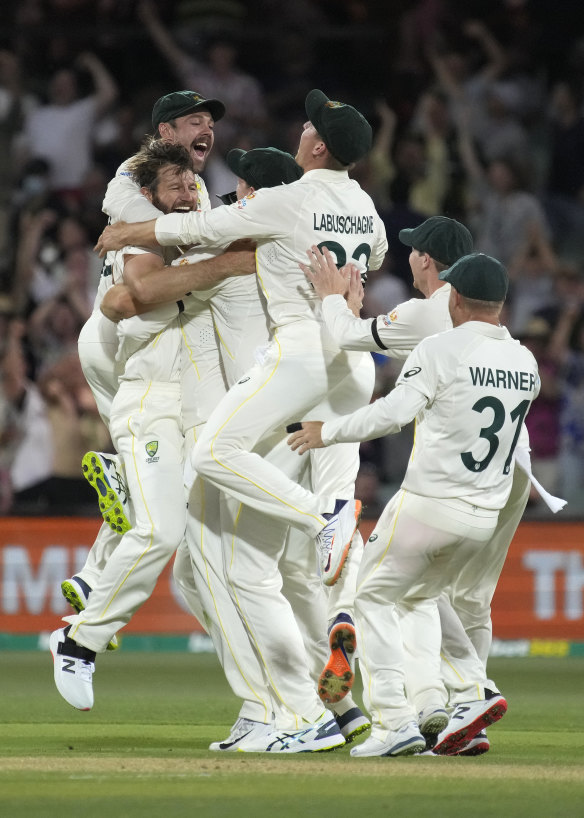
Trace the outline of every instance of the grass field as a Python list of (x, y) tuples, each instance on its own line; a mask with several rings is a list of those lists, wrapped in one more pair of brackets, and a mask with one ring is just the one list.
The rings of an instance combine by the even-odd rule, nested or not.
[(210, 754), (208, 743), (226, 736), (240, 705), (229, 691), (214, 655), (175, 653), (120, 653), (101, 656), (94, 679), (96, 705), (90, 713), (77, 712), (64, 702), (53, 687), (51, 654), (39, 652), (0, 652), (0, 817), (45, 818), (76, 816), (83, 818), (214, 818), (220, 816), (359, 818), (386, 818), (482, 816), (544, 818), (584, 815), (584, 659), (493, 659), (489, 669), (510, 702), (506, 718), (489, 730), (492, 751), (478, 758), (413, 757), (400, 759), (351, 759), (347, 747), (332, 753), (267, 757), (260, 754)]

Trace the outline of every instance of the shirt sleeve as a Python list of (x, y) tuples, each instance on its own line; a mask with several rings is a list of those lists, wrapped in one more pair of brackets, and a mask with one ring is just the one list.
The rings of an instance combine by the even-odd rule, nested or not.
[(356, 442), (373, 439), (398, 432), (406, 425), (414, 419), (427, 404), (427, 398), (419, 391), (413, 388), (408, 384), (402, 384), (394, 389), (387, 395), (352, 413), (324, 423), (321, 432), (322, 440), (325, 445), (344, 442)]
[(377, 319), (361, 319), (355, 316), (351, 311), (342, 295), (334, 294), (324, 298), (322, 304), (322, 312), (327, 328), (341, 349), (368, 351), (375, 351), (386, 350), (377, 341), (373, 330)]
[(173, 213), (157, 218), (155, 229), (157, 241), (163, 246), (181, 244), (199, 244), (205, 246), (223, 245), (242, 238), (261, 239), (271, 239), (283, 237), (289, 234), (290, 226), (296, 220), (298, 201), (290, 195), (282, 196), (280, 188), (267, 188), (256, 192), (232, 205), (218, 207), (209, 212), (202, 213), (194, 212), (184, 214)]
[(386, 314), (378, 316), (374, 321), (372, 328), (372, 334), (379, 348), (384, 351), (390, 358), (405, 359), (420, 342), (429, 335), (448, 328), (445, 318), (440, 326), (436, 326), (435, 316), (428, 308), (428, 303), (419, 299), (412, 299), (397, 306)]

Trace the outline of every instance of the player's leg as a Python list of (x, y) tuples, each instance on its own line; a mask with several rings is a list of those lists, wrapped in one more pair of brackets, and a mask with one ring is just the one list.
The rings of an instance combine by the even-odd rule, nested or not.
[(479, 657), (486, 667), (492, 639), (491, 604), (510, 544), (523, 515), (529, 496), (531, 483), (522, 469), (515, 468), (511, 492), (505, 507), (501, 509), (495, 531), (488, 545), (473, 557), (462, 569), (450, 592), (451, 603), (462, 623)]
[[(180, 390), (178, 385), (164, 384), (158, 388), (152, 384), (122, 384), (113, 404), (111, 426), (114, 439), (127, 464), (128, 480), (135, 499), (136, 524), (125, 536), (110, 557), (97, 585), (92, 591), (89, 603), (83, 612), (65, 620), (71, 623), (65, 648), (57, 646), (60, 654), (70, 651), (72, 639), (78, 653), (103, 651), (114, 634), (129, 621), (133, 614), (150, 595), (160, 573), (182, 540), (186, 523), (186, 505), (183, 486), (183, 438), (180, 423)], [(59, 683), (56, 662), (55, 679)], [(91, 678), (81, 680), (91, 685)], [(85, 657), (91, 663), (95, 660)]]
[(348, 368), (345, 360), (329, 361), (316, 351), (310, 356), (290, 353), (277, 356), (277, 347), (273, 344), (264, 364), (256, 366), (229, 391), (212, 415), (194, 451), (193, 464), (200, 475), (242, 502), (252, 506), (255, 510), (299, 527), (314, 538), (328, 522), (322, 513), (333, 513), (336, 497), (318, 497), (305, 490), (254, 450), (260, 441), (275, 430), (284, 429), (287, 424), (302, 417), (321, 400), (332, 380), (341, 378)]

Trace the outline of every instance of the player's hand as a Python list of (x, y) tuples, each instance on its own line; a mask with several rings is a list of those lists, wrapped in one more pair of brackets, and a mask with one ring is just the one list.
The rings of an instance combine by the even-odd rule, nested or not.
[[(297, 429), (288, 437), (287, 442), (293, 451), (297, 451), (300, 455), (311, 449), (324, 447), (322, 440), (321, 433), (323, 422), (317, 421), (304, 421), (300, 424), (292, 424), (292, 426), (287, 427), (287, 431), (291, 431), (292, 428)], [(296, 428), (300, 425), (300, 429)]]
[(350, 273), (347, 265), (340, 270), (337, 267), (333, 256), (326, 246), (321, 250), (314, 244), (307, 252), (308, 264), (300, 263), (300, 267), (313, 287), (318, 296), (322, 299), (331, 294), (340, 294), (345, 296), (348, 291)]
[(358, 268), (357, 268), (352, 265), (347, 265), (352, 267), (351, 268), (349, 287), (347, 298), (347, 304), (355, 316), (359, 317), (360, 311), (363, 306), (364, 290), (361, 274)]
[(127, 226), (126, 222), (118, 222), (114, 224), (106, 226), (97, 241), (93, 251), (98, 252), (100, 258), (104, 256), (108, 250), (119, 250), (126, 246), (130, 243), (127, 239), (125, 231)]

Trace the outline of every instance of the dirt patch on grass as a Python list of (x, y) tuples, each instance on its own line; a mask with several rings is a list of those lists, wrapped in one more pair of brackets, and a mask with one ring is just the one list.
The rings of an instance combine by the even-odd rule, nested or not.
[(503, 777), (508, 780), (584, 782), (584, 770), (579, 767), (558, 767), (539, 765), (485, 764), (475, 760), (446, 758), (376, 759), (363, 760), (307, 758), (297, 759), (289, 757), (269, 758), (233, 754), (211, 759), (186, 759), (71, 756), (0, 758), (0, 774), (15, 772), (54, 773), (76, 777), (97, 777), (106, 775), (135, 776), (184, 777), (250, 775), (268, 775), (305, 776), (309, 770), (311, 776), (348, 775), (362, 777), (431, 777), (464, 779), (499, 780)]

